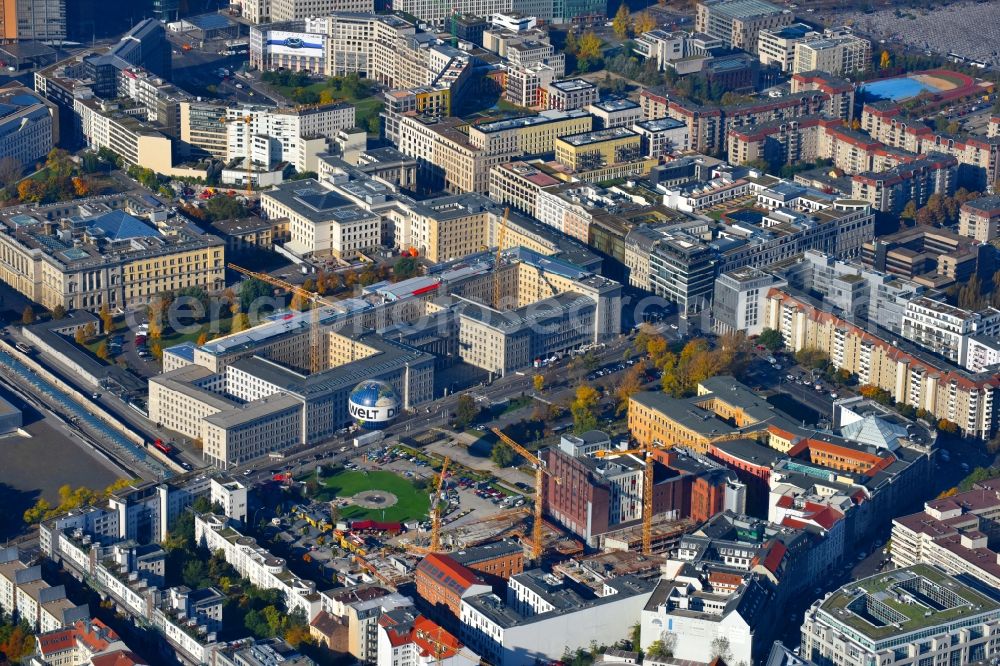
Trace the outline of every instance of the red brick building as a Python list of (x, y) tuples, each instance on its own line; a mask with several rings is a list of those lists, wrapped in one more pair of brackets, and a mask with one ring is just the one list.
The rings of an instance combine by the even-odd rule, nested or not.
[(508, 539), (467, 548), (450, 554), (451, 558), (460, 564), (482, 574), (490, 582), (505, 580), (524, 571), (524, 548), (518, 543)]
[[(550, 473), (545, 498), (545, 512), (554, 520), (592, 545), (599, 535), (641, 519), (643, 462), (634, 456), (600, 460), (585, 455), (573, 456), (561, 449), (552, 448), (542, 452)], [(736, 474), (704, 457), (687, 452), (657, 451), (654, 455), (653, 515), (672, 514), (675, 519), (690, 518), (702, 522), (726, 508), (742, 510), (742, 504), (726, 507), (726, 500), (735, 496), (726, 489), (739, 484)]]
[(446, 554), (431, 553), (423, 558), (417, 566), (415, 580), (418, 594), (428, 606), (437, 609), (446, 608), (456, 618), (461, 617), (461, 601), (463, 597), (489, 592), (493, 589), (481, 574), (459, 563)]

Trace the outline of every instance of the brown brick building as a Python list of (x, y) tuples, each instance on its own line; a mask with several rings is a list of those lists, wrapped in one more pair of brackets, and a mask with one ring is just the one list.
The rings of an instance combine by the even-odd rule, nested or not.
[(415, 580), (418, 594), (428, 606), (440, 612), (446, 608), (455, 618), (461, 617), (461, 601), (464, 597), (492, 591), (492, 589), (483, 576), (458, 562), (448, 555), (436, 553), (431, 553), (424, 557), (417, 566)]
[(450, 554), (451, 558), (460, 564), (473, 570), (482, 573), (491, 583), (499, 579), (505, 580), (524, 571), (524, 549), (519, 543), (508, 539), (467, 548)]
[[(584, 455), (573, 456), (560, 448), (553, 448), (542, 452), (542, 457), (547, 463), (549, 472), (544, 505), (546, 514), (591, 545), (595, 545), (598, 536), (627, 524), (633, 524), (642, 519), (642, 490), (643, 464), (637, 457), (627, 456), (602, 460)], [(674, 519), (689, 518), (703, 522), (725, 508), (726, 488), (734, 484), (739, 485), (735, 474), (705, 458), (689, 452), (662, 452), (655, 457), (653, 500), (654, 515), (671, 514)]]

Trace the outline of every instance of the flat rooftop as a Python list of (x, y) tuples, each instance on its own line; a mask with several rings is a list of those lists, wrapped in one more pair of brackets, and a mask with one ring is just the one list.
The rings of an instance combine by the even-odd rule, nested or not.
[(687, 127), (685, 123), (671, 118), (662, 118), (662, 119), (639, 121), (634, 125), (649, 132), (659, 132)]
[(624, 99), (611, 99), (595, 102), (592, 106), (597, 109), (610, 113), (628, 111), (640, 108), (639, 104), (631, 100), (622, 98)]
[(551, 85), (552, 87), (565, 92), (574, 92), (583, 90), (596, 88), (593, 84), (581, 79), (569, 79), (567, 80), (554, 81)]
[(717, 12), (725, 16), (735, 19), (744, 19), (781, 13), (786, 11), (779, 7), (763, 0), (706, 0), (701, 3), (709, 8), (712, 13)]
[(1000, 612), (1000, 602), (976, 590), (938, 569), (929, 565), (919, 564), (914, 566), (852, 582), (831, 595), (820, 604), (820, 611), (873, 643), (890, 638), (896, 640), (907, 634), (960, 621), (967, 626), (976, 615)]
[(638, 135), (633, 131), (624, 127), (614, 127), (588, 132), (560, 137), (556, 140), (578, 147), (602, 142), (631, 137), (638, 137)]
[(569, 111), (546, 111), (536, 115), (523, 116), (478, 124), (470, 127), (470, 131), (477, 131), (485, 133), (490, 133), (522, 128), (574, 118), (582, 118), (588, 116), (587, 112), (581, 109), (577, 109)]

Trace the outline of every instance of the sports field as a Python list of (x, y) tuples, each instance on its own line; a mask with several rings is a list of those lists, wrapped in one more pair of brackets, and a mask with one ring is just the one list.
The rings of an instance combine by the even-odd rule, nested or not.
[(345, 470), (334, 475), (322, 478), (321, 484), (323, 488), (317, 495), (317, 499), (329, 501), (335, 498), (353, 497), (365, 491), (383, 491), (394, 496), (396, 501), (382, 508), (365, 508), (354, 505), (340, 507), (340, 517), (346, 519), (370, 519), (380, 521), (404, 522), (410, 520), (422, 520), (427, 518), (429, 507), (429, 495), (427, 490), (419, 490), (407, 479), (392, 472), (378, 471), (367, 472)]

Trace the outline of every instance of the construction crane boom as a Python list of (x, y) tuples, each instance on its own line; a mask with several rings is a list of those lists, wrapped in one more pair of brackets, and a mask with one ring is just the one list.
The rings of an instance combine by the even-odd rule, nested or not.
[[(655, 451), (664, 451), (672, 448), (673, 444), (665, 444), (656, 439), (652, 443), (635, 448), (615, 450), (600, 450), (593, 452), (593, 456), (601, 459), (626, 455), (638, 455), (644, 458), (643, 483), (642, 540), (642, 551), (644, 555), (652, 555), (652, 525), (653, 509), (654, 464), (653, 455)], [(710, 439), (708, 443), (713, 443), (738, 439), (746, 438), (747, 434), (740, 431), (736, 431), (718, 436)]]
[(505, 434), (497, 427), (492, 427), (491, 431), (503, 442), (534, 466), (536, 475), (535, 482), (535, 488), (532, 541), (532, 559), (537, 562), (540, 558), (542, 553), (543, 496), (544, 488), (544, 475), (549, 474), (558, 484), (561, 480), (546, 470), (543, 461)]
[(600, 450), (593, 453), (596, 458), (605, 458), (626, 455), (639, 455), (643, 457), (644, 463), (643, 473), (642, 520), (642, 551), (644, 555), (652, 555), (652, 525), (654, 468), (652, 455), (655, 447), (641, 446), (643, 447), (621, 450)]
[(492, 307), (497, 310), (500, 305), (500, 290), (499, 267), (505, 239), (510, 208), (506, 207), (504, 213), (498, 233), (497, 253), (496, 254), (493, 269), (493, 290)]
[(430, 548), (430, 552), (438, 552), (440, 547), (441, 508), (440, 508), (441, 494), (447, 469), (450, 463), (450, 458), (445, 457), (440, 471), (432, 508), (432, 526)]
[(249, 278), (256, 279), (271, 285), (288, 291), (305, 299), (312, 304), (310, 328), (310, 371), (315, 374), (322, 369), (322, 361), (319, 325), (319, 310), (318, 305), (332, 306), (332, 302), (299, 286), (268, 274), (254, 271), (229, 262), (229, 268)]

